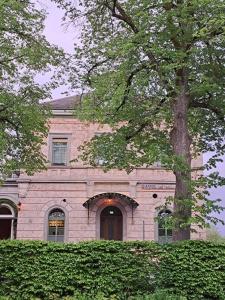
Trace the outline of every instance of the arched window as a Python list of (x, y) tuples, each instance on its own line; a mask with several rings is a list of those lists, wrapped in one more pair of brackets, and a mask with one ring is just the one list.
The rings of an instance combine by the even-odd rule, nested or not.
[(15, 238), (16, 226), (16, 219), (14, 209), (8, 204), (3, 202), (1, 203), (0, 204), (0, 240), (5, 239), (11, 239)]
[(173, 229), (169, 228), (169, 217), (170, 217), (172, 213), (170, 210), (166, 209), (161, 211), (160, 211), (158, 215), (158, 242), (161, 244), (167, 243), (171, 243), (172, 241), (172, 230)]
[(65, 221), (65, 213), (60, 209), (56, 208), (52, 210), (51, 210), (48, 216), (48, 241), (63, 242), (64, 240)]

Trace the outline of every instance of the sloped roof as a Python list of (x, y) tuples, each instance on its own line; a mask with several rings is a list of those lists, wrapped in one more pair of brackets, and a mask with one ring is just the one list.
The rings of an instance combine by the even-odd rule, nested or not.
[(55, 110), (73, 110), (77, 104), (78, 105), (80, 103), (81, 97), (80, 95), (76, 95), (74, 96), (66, 97), (58, 99), (52, 101), (46, 102), (43, 104), (50, 107), (50, 109)]
[(83, 205), (85, 208), (89, 208), (91, 205), (95, 205), (99, 200), (104, 199), (114, 199), (122, 201), (127, 204), (131, 206), (133, 207), (131, 208), (135, 208), (140, 205), (133, 199), (125, 195), (117, 193), (113, 193), (109, 192), (111, 193), (104, 193), (96, 195), (90, 198), (86, 201), (83, 204)]

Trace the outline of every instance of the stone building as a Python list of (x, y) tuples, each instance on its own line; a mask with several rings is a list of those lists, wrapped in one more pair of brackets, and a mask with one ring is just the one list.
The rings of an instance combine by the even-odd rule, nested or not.
[[(68, 97), (50, 102), (53, 116), (49, 121), (50, 128), (48, 138), (43, 149), (44, 154), (48, 157), (49, 163), (47, 170), (29, 177), (25, 173), (17, 174), (5, 181), (4, 185), (0, 187), (0, 239), (47, 240), (56, 241), (75, 242), (85, 240), (102, 239), (127, 240), (155, 240), (161, 242), (170, 241), (172, 234), (171, 230), (162, 228), (161, 222), (156, 222), (155, 218), (159, 213), (162, 217), (170, 214), (172, 210), (158, 211), (157, 207), (164, 203), (166, 197), (174, 195), (175, 181), (173, 173), (162, 168), (159, 164), (148, 168), (137, 168), (130, 174), (114, 169), (105, 174), (101, 168), (101, 159), (97, 168), (85, 166), (80, 162), (74, 163), (70, 162), (78, 153), (77, 147), (94, 135), (109, 131), (108, 127), (103, 127), (96, 124), (88, 124), (75, 119), (73, 115), (73, 109), (78, 97)], [(199, 239), (205, 238), (205, 231), (198, 230), (192, 237)], [(193, 168), (202, 165), (202, 158), (193, 161)]]

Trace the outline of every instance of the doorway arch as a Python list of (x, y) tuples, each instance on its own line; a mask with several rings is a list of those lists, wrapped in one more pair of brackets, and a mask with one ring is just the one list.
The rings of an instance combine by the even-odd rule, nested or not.
[(123, 240), (123, 215), (120, 209), (116, 206), (107, 206), (101, 211), (100, 216), (100, 239), (109, 240)]
[(101, 238), (100, 230), (101, 232), (101, 214), (103, 210), (107, 207), (111, 206), (115, 207), (119, 209), (122, 215), (122, 239), (120, 235), (120, 240), (127, 240), (127, 228), (128, 216), (131, 220), (133, 222), (134, 211), (139, 205), (135, 200), (126, 195), (121, 194), (119, 193), (110, 192), (106, 193), (103, 193), (95, 195), (84, 202), (83, 205), (87, 210), (87, 221), (89, 225), (90, 220), (94, 220), (96, 225), (96, 240)]
[(9, 204), (4, 201), (0, 201), (0, 240), (7, 239), (11, 239), (15, 238), (16, 226), (16, 214), (14, 209), (12, 205)]

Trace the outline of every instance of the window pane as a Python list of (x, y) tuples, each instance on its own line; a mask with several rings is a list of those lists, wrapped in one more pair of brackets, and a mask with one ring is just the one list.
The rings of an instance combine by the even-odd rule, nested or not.
[[(102, 166), (103, 165), (108, 162), (103, 158), (99, 156), (100, 157), (96, 157), (95, 161), (96, 165)], [(96, 131), (95, 136), (99, 137), (103, 135), (105, 132), (97, 132)]]
[(172, 236), (167, 236), (167, 243), (172, 243)]
[(49, 227), (49, 231), (48, 234), (51, 235), (56, 235), (56, 227)]
[(165, 236), (166, 235), (165, 230), (166, 229), (159, 229), (159, 234), (158, 232), (159, 236)]
[(103, 159), (99, 157), (98, 158), (97, 157), (95, 161), (97, 165), (102, 166), (103, 164), (107, 162), (108, 161), (106, 161)]
[(62, 235), (58, 235), (56, 239), (56, 241), (61, 242), (65, 241), (64, 240), (64, 236)]
[(167, 240), (165, 236), (159, 236), (158, 242), (161, 244), (163, 244), (167, 243)]
[(64, 227), (58, 227), (57, 234), (63, 236), (64, 234)]
[(48, 235), (48, 241), (55, 241), (56, 240), (55, 235), (51, 236), (53, 235)]
[(58, 142), (60, 141), (54, 142), (53, 140), (52, 147), (52, 164), (57, 165), (66, 165), (67, 151), (67, 143), (66, 141)]
[(49, 215), (49, 220), (63, 220), (65, 219), (65, 215), (63, 211), (59, 209), (55, 209), (51, 211)]
[(172, 229), (167, 229), (167, 236), (172, 236)]

